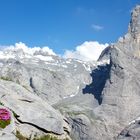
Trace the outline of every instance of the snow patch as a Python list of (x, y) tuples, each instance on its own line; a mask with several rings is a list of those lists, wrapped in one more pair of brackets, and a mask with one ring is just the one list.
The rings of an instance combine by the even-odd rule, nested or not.
[(4, 64), (0, 62), (0, 66), (1, 68)]
[(63, 99), (70, 98), (76, 96), (78, 94), (79, 90), (80, 87), (78, 85), (77, 88), (76, 94), (73, 94), (63, 97)]
[(103, 65), (110, 64), (110, 59), (107, 59), (97, 62), (97, 65)]
[(75, 64), (74, 67), (75, 68), (78, 66)]
[(84, 67), (86, 71), (91, 71), (91, 69), (90, 65), (86, 64), (83, 64)]
[(76, 94), (72, 94), (68, 97), (74, 97), (75, 95)]
[(140, 121), (140, 117), (139, 117), (135, 119), (130, 122), (129, 121), (129, 125), (136, 123), (138, 121)]
[(34, 57), (44, 61), (53, 61), (54, 60), (51, 56), (47, 56), (38, 55), (34, 56)]
[(72, 63), (70, 61), (66, 61), (67, 65), (68, 64)]
[(66, 65), (61, 65), (62, 67), (67, 68), (69, 67)]

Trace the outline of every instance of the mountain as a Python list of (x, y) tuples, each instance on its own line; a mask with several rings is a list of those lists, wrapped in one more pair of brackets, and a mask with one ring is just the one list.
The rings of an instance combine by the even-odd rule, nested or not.
[[(39, 140), (43, 139), (76, 140), (123, 140), (140, 139), (140, 114), (139, 110), (140, 106), (140, 40), (140, 7), (138, 4), (132, 12), (132, 17), (128, 29), (128, 33), (122, 37), (120, 37), (117, 43), (112, 44), (103, 51), (97, 62), (86, 62), (74, 59), (64, 59), (54, 53), (47, 48), (28, 48), (23, 45), (4, 49), (0, 51), (0, 109), (3, 108), (10, 112), (11, 119), (10, 124), (6, 127), (0, 130), (0, 140)], [(0, 127), (2, 124), (0, 120)]]
[[(27, 48), (24, 44), (20, 43), (13, 47), (6, 48), (0, 51), (0, 104), (5, 108), (9, 109), (13, 117), (11, 127), (1, 132), (1, 139), (16, 139), (14, 135), (20, 132), (20, 134), (27, 138), (33, 139), (35, 136), (40, 137), (49, 134), (59, 138), (60, 139), (70, 138), (69, 134), (70, 128), (67, 118), (57, 110), (53, 107), (58, 103), (77, 96), (81, 98), (81, 97), (83, 93), (81, 92), (84, 87), (91, 82), (90, 72), (99, 65), (105, 65), (109, 63), (107, 59), (99, 62), (86, 62), (78, 60), (68, 59), (64, 59), (58, 56), (46, 48)], [(88, 96), (86, 97), (88, 100), (92, 97)], [(6, 135), (2, 135), (6, 133)], [(12, 137), (11, 135), (14, 133)]]

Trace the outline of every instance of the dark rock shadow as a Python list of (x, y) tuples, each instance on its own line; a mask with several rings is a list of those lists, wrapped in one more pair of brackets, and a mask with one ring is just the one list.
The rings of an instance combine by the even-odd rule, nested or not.
[(37, 92), (35, 87), (33, 83), (33, 78), (31, 77), (29, 81), (30, 81), (30, 87), (34, 90), (32, 91)]
[(111, 64), (110, 65), (98, 66), (98, 68), (92, 71), (92, 73), (90, 74), (92, 78), (92, 83), (90, 85), (86, 85), (86, 86), (83, 90), (83, 94), (93, 94), (96, 100), (97, 98), (99, 105), (102, 103), (102, 92), (105, 86), (105, 84), (107, 80), (108, 79), (110, 78), (110, 74)]

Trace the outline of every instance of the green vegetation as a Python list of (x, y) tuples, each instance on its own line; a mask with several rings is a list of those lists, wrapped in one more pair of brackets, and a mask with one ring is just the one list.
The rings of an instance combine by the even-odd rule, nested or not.
[(61, 114), (64, 114), (62, 115), (67, 114), (72, 117), (82, 114), (85, 115), (87, 115), (86, 110), (85, 112), (79, 111), (75, 111), (71, 110), (69, 106), (65, 106), (57, 108), (59, 107), (57, 106), (52, 106), (55, 108), (59, 110)]
[(42, 136), (38, 138), (34, 138), (33, 140), (70, 140), (68, 138), (62, 139), (60, 139), (54, 136), (49, 135), (45, 135), (43, 136)]
[(0, 128), (4, 128), (3, 129), (8, 125), (9, 125), (11, 120), (0, 120)]
[(20, 140), (29, 140), (29, 139), (25, 137), (18, 131), (16, 131), (16, 135), (15, 136)]
[(40, 138), (35, 138), (32, 140), (59, 140), (55, 137), (53, 137), (49, 135), (43, 135), (45, 136), (41, 136)]
[(65, 138), (64, 140), (69, 140), (69, 138)]
[(86, 115), (85, 113), (78, 111), (74, 111), (72, 112), (68, 112), (66, 113), (70, 116), (74, 116), (81, 115), (81, 114)]
[(30, 91), (26, 85), (22, 85), (23, 87), (24, 88), (30, 92)]
[(11, 121), (11, 117), (10, 113), (7, 109), (1, 108), (0, 109), (0, 128), (4, 128), (3, 129), (8, 125), (9, 125)]
[[(32, 139), (34, 140), (61, 140), (57, 138), (57, 137), (49, 135), (45, 135), (40, 137), (34, 136), (36, 137)], [(20, 140), (30, 140), (30, 139), (25, 137), (18, 131), (16, 131), (16, 137)], [(69, 140), (67, 137), (66, 139), (62, 139), (65, 140)]]
[(0, 105), (4, 106), (5, 105), (1, 102), (0, 101)]
[(7, 81), (12, 81), (12, 79), (8, 77), (1, 76), (0, 79)]

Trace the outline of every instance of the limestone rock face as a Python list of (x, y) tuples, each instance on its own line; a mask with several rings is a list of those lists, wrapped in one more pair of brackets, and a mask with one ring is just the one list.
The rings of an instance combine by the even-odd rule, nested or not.
[(129, 32), (133, 37), (136, 41), (136, 42), (140, 43), (140, 7), (138, 4), (136, 7), (132, 12), (131, 16), (132, 16), (129, 27)]
[(139, 119), (135, 121), (134, 121), (123, 129), (120, 133), (116, 138), (118, 140), (132, 140), (130, 139), (134, 140), (133, 139), (139, 140), (140, 138), (140, 120)]
[[(32, 59), (17, 60), (13, 59), (5, 61), (6, 60), (2, 61), (1, 59), (2, 67), (0, 67), (0, 77), (13, 81), (21, 85), (27, 89), (40, 97), (44, 100), (48, 101), (51, 105), (52, 104), (56, 103), (64, 98), (67, 98), (71, 96), (75, 96), (79, 91), (82, 85), (86, 85), (86, 83), (90, 83), (90, 79), (91, 79), (89, 74), (91, 65), (87, 64), (84, 64), (84, 63), (72, 60), (60, 60), (56, 58), (55, 57), (54, 62), (39, 61), (33, 62), (35, 61), (32, 57)], [(61, 62), (56, 62), (59, 61)]]
[[(16, 115), (17, 120), (21, 121), (21, 123), (25, 123), (33, 125), (40, 128), (40, 129), (44, 129), (49, 132), (52, 132), (58, 134), (63, 134), (63, 118), (59, 112), (58, 112), (50, 106), (47, 102), (43, 101), (38, 97), (34, 95), (33, 95), (28, 91), (19, 85), (16, 84), (11, 82), (0, 81), (0, 85), (1, 91), (0, 90), (1, 96), (1, 101), (4, 105), (5, 106), (12, 110)], [(7, 91), (2, 90), (2, 87), (6, 87), (7, 89)]]
[(109, 133), (108, 135), (111, 140), (115, 137), (116, 137), (117, 133), (123, 129), (132, 121), (140, 115), (139, 111), (140, 105), (140, 87), (139, 89), (140, 83), (140, 59), (139, 54), (140, 44), (139, 40), (140, 26), (140, 6), (137, 6), (132, 12), (132, 18), (130, 24), (129, 31), (124, 37), (124, 41), (122, 42), (119, 41), (113, 45), (112, 45), (104, 50), (101, 55), (99, 60), (101, 60), (105, 58), (110, 58), (110, 65), (108, 78), (106, 80), (105, 85), (101, 93), (102, 99), (102, 103), (100, 107), (98, 107), (94, 110), (96, 114), (105, 120), (105, 124), (107, 124), (107, 130)]
[(0, 81), (0, 101), (2, 105), (0, 108), (8, 108), (11, 112), (12, 120), (10, 124), (4, 129), (0, 130), (0, 139), (9, 140), (16, 140), (17, 138), (17, 132), (19, 132), (26, 138), (32, 138), (32, 139), (36, 136), (41, 136), (49, 134), (53, 134), (57, 136), (62, 135), (64, 139), (66, 136), (63, 126), (65, 126), (67, 130), (67, 128), (65, 124), (64, 118), (61, 114), (45, 101), (44, 101), (39, 97), (29, 91), (20, 85), (11, 81), (1, 80)]
[[(83, 93), (87, 95), (88, 94), (93, 95), (92, 101), (90, 103), (83, 101), (84, 106), (80, 105), (83, 104), (74, 97), (73, 99), (74, 105), (72, 105), (70, 100), (67, 101), (67, 106), (64, 102), (56, 106), (71, 118), (73, 122), (72, 129), (71, 135), (74, 140), (84, 140), (88, 139), (93, 140), (112, 140), (117, 138), (118, 134), (136, 118), (138, 118), (140, 114), (139, 107), (140, 109), (140, 59), (139, 54), (140, 44), (139, 40), (140, 26), (140, 6), (137, 6), (132, 13), (132, 17), (129, 28), (129, 32), (115, 44), (111, 45), (103, 51), (98, 61), (108, 60), (109, 58), (110, 63), (104, 66), (99, 66), (92, 71), (91, 75), (92, 79), (92, 83), (83, 88)], [(139, 134), (138, 136), (139, 131), (132, 133), (132, 137), (129, 138), (132, 139), (134, 134), (136, 139), (139, 139)], [(78, 117), (81, 113), (88, 117), (90, 123), (87, 123), (87, 118), (83, 117)], [(98, 101), (98, 105), (92, 104), (94, 102)], [(87, 129), (83, 129), (85, 125)], [(68, 108), (68, 111), (65, 109)], [(139, 125), (136, 126), (139, 127)]]

